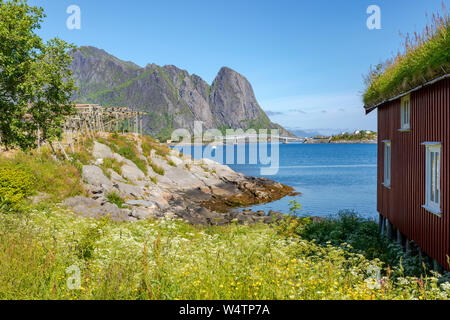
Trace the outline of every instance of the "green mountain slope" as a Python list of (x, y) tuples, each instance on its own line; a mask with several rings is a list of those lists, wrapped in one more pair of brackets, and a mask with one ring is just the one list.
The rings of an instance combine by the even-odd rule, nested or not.
[(74, 60), (72, 66), (75, 79), (81, 91), (73, 96), (73, 100), (80, 103), (96, 103), (106, 106), (129, 107), (148, 113), (144, 118), (144, 130), (147, 134), (165, 139), (169, 137), (173, 129), (184, 128), (192, 131), (194, 127), (194, 121), (202, 121), (205, 129), (250, 129), (281, 129), (283, 135), (291, 135), (288, 131), (271, 122), (257, 102), (251, 85), (242, 75), (226, 67), (222, 68), (211, 86), (198, 76), (171, 65), (161, 67), (155, 64), (150, 64), (142, 68), (131, 62), (125, 62), (113, 56), (102, 50), (92, 47), (83, 47), (72, 53)]

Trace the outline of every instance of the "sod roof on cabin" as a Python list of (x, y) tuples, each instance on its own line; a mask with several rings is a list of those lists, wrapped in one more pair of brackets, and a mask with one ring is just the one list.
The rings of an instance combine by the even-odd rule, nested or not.
[(367, 87), (363, 95), (364, 104), (367, 111), (371, 110), (378, 105), (386, 101), (433, 80), (450, 73), (450, 31), (449, 14), (444, 7), (445, 12), (444, 16), (438, 15), (433, 15), (432, 25), (427, 27), (422, 34), (415, 33), (412, 40), (408, 35), (405, 41), (405, 49), (404, 53), (399, 53), (395, 58), (390, 60), (371, 69), (365, 80)]

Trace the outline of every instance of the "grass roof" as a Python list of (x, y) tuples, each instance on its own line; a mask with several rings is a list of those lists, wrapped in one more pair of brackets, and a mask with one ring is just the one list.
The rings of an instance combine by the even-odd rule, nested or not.
[(416, 33), (412, 36), (406, 35), (404, 44), (404, 51), (399, 53), (392, 59), (378, 65), (374, 68), (372, 67), (369, 73), (365, 78), (366, 89), (363, 98), (366, 109), (370, 109), (378, 104), (417, 87), (439, 77), (450, 73), (450, 30), (449, 13), (443, 4), (444, 14), (434, 14), (431, 21), (422, 33)]

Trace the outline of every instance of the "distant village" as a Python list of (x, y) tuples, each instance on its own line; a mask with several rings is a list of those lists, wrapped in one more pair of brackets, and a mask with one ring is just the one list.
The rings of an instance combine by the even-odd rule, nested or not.
[(329, 136), (316, 136), (312, 138), (306, 138), (304, 142), (308, 144), (321, 143), (377, 143), (378, 139), (378, 136), (376, 132), (368, 130), (358, 130), (351, 133), (347, 132), (343, 132), (337, 135)]

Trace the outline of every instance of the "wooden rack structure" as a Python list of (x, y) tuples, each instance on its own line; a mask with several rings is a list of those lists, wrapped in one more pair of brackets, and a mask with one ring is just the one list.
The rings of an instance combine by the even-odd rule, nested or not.
[(77, 104), (75, 107), (75, 114), (67, 118), (64, 123), (64, 130), (66, 133), (71, 132), (79, 132), (90, 135), (96, 132), (119, 132), (126, 133), (143, 134), (143, 112), (134, 111), (128, 108), (118, 107), (105, 107), (95, 104)]
[[(76, 144), (80, 145), (89, 137), (93, 137), (98, 134), (109, 132), (116, 132), (134, 134), (137, 140), (138, 136), (143, 134), (143, 118), (144, 112), (133, 111), (133, 109), (121, 107), (103, 107), (97, 104), (75, 104), (75, 114), (66, 118), (63, 123), (64, 137), (62, 144), (71, 148), (73, 153)], [(57, 141), (61, 150), (65, 153), (63, 146)], [(38, 149), (40, 149), (40, 144), (38, 141)], [(66, 154), (64, 155), (68, 158)]]
[[(109, 132), (116, 132), (134, 134), (137, 140), (138, 136), (143, 134), (143, 116), (146, 112), (133, 111), (132, 109), (124, 107), (103, 107), (97, 104), (76, 104), (74, 108), (75, 110), (74, 114), (68, 117), (63, 121), (62, 126), (64, 132), (62, 144), (70, 147), (73, 152), (75, 143), (81, 144), (86, 138), (93, 137), (97, 134)], [(37, 143), (39, 152), (42, 143), (46, 143), (46, 141), (42, 141), (40, 129), (38, 127), (37, 134)], [(67, 158), (64, 148), (57, 139), (57, 145), (60, 147)], [(1, 137), (0, 135), (0, 153), (1, 151)], [(24, 117), (30, 117), (29, 114)], [(50, 144), (52, 148), (54, 147)]]

